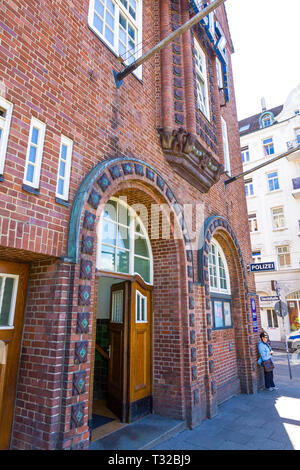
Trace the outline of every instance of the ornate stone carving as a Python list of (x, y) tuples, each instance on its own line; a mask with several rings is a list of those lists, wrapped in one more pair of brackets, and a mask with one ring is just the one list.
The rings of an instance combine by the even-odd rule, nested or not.
[(164, 152), (166, 159), (170, 164), (172, 168), (191, 184), (204, 193), (208, 192), (213, 185), (219, 181), (220, 177), (224, 170), (224, 168), (201, 144), (196, 135), (189, 133), (184, 128), (175, 129), (167, 128), (158, 128), (162, 148)]

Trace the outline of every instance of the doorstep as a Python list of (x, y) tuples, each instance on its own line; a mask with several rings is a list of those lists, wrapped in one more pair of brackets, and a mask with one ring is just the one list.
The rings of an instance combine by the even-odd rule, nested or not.
[(150, 449), (168, 439), (175, 434), (182, 431), (187, 428), (185, 421), (181, 421), (164, 417), (153, 414), (142, 418), (133, 423), (125, 425), (120, 429), (90, 443), (89, 450), (143, 450)]

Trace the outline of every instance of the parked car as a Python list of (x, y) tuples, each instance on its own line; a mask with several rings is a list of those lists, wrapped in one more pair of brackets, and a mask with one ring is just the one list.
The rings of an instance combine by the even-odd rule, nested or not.
[(298, 351), (300, 354), (300, 328), (299, 330), (291, 332), (288, 337), (287, 339), (287, 343), (289, 352), (294, 353), (292, 352)]

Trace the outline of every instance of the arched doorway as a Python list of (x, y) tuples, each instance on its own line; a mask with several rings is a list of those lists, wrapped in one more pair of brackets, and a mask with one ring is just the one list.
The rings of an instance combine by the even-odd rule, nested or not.
[(152, 411), (152, 322), (153, 258), (151, 245), (148, 234), (143, 222), (134, 209), (121, 198), (112, 197), (104, 206), (97, 228), (96, 279), (95, 294), (96, 326), (94, 384), (94, 400), (93, 405), (97, 419), (97, 410), (107, 407), (122, 422), (130, 422)]

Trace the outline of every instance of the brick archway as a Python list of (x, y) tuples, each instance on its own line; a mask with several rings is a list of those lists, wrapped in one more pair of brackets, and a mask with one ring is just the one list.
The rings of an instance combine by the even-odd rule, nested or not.
[[(181, 392), (185, 405), (174, 402), (174, 411), (170, 408), (172, 415), (186, 419), (191, 415), (190, 407), (199, 402), (199, 391), (197, 387), (197, 375), (192, 364), (196, 356), (196, 351), (189, 340), (193, 338), (194, 312), (194, 274), (193, 255), (188, 231), (183, 218), (183, 214), (174, 194), (164, 178), (152, 167), (144, 162), (133, 158), (118, 158), (100, 163), (90, 172), (81, 185), (74, 200), (69, 227), (68, 251), (64, 261), (73, 265), (73, 274), (74, 284), (71, 288), (69, 296), (72, 300), (72, 323), (75, 327), (69, 342), (68, 359), (72, 366), (72, 373), (69, 372), (69, 383), (72, 382), (72, 396), (69, 396), (64, 412), (65, 429), (69, 429), (69, 435), (73, 436), (71, 447), (87, 446), (86, 437), (88, 430), (87, 424), (89, 379), (88, 371), (91, 355), (91, 342), (97, 238), (96, 229), (103, 205), (113, 196), (129, 188), (157, 195), (157, 201), (161, 201), (169, 206), (181, 229), (182, 237), (177, 243), (180, 259), (177, 268), (177, 277), (183, 285), (181, 294), (182, 300), (178, 314), (184, 320), (181, 327), (185, 342), (191, 350), (188, 354), (181, 354), (185, 372), (181, 371)], [(170, 405), (171, 398), (163, 390), (161, 378), (155, 385), (156, 395), (164, 404), (166, 397)], [(178, 380), (175, 376), (172, 364), (167, 374), (174, 391)], [(179, 328), (169, 320), (169, 330)], [(161, 412), (165, 410), (167, 406), (161, 406)], [(159, 348), (160, 339), (155, 347)], [(175, 412), (176, 407), (180, 410)]]
[[(215, 215), (207, 218), (204, 224), (198, 246), (197, 261), (197, 273), (198, 283), (204, 288), (205, 298), (207, 336), (207, 354), (208, 358), (207, 385), (208, 402), (210, 409), (209, 413), (212, 415), (216, 413), (217, 401), (217, 386), (215, 377), (216, 369), (215, 359), (216, 353), (214, 350), (216, 346), (213, 342), (213, 323), (211, 305), (209, 278), (209, 248), (212, 238), (216, 239), (219, 243), (224, 253), (229, 266), (230, 278), (233, 288), (232, 295), (234, 299), (233, 305), (234, 327), (237, 346), (237, 359), (241, 389), (242, 393), (252, 393), (256, 391), (257, 385), (257, 367), (254, 328), (250, 311), (250, 300), (252, 295), (248, 288), (247, 272), (241, 248), (239, 244), (238, 239), (229, 221), (221, 216)], [(255, 299), (258, 309), (258, 303), (255, 295)]]

